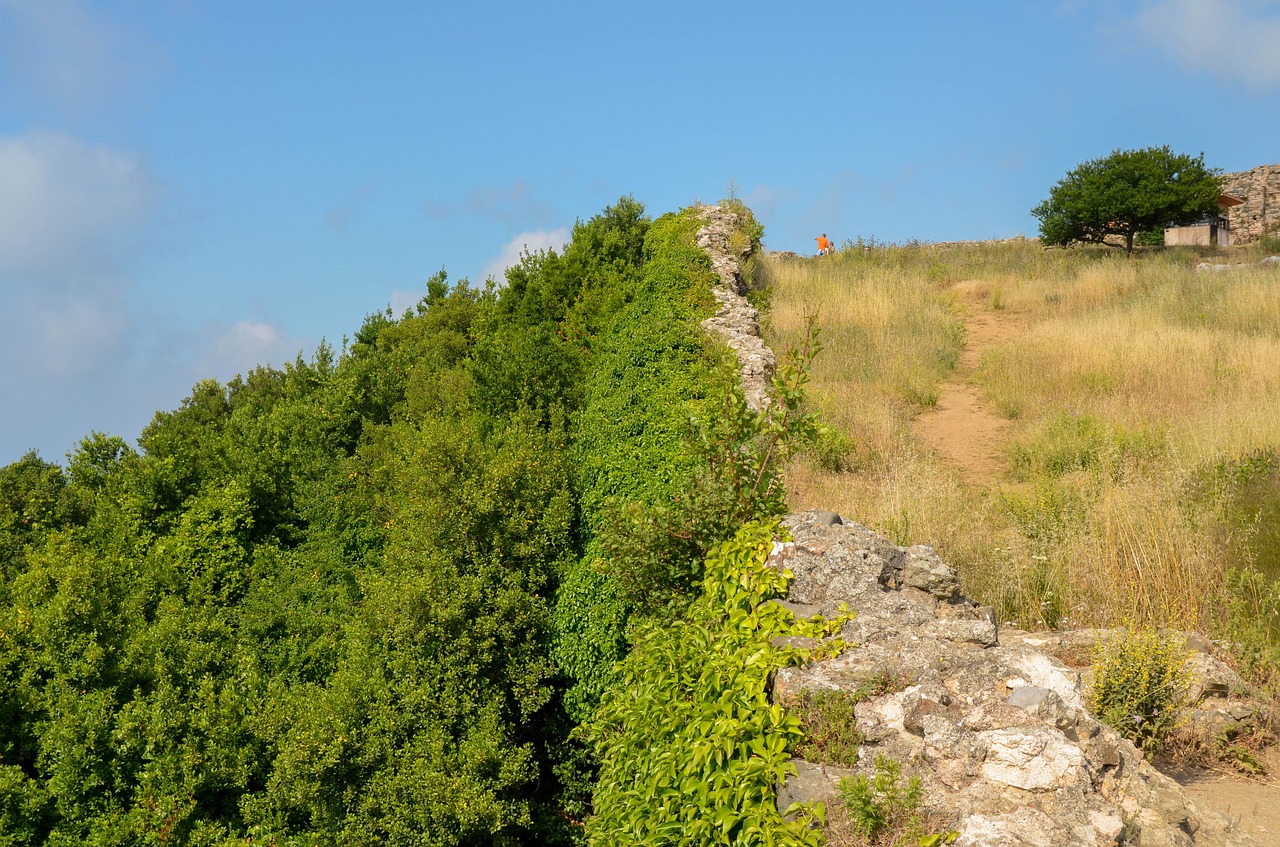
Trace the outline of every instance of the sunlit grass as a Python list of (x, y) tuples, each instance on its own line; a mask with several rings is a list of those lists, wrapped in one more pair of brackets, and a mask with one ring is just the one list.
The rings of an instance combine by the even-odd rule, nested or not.
[[(764, 263), (774, 288), (768, 329), (776, 346), (798, 336), (804, 314), (816, 311), (828, 348), (816, 363), (812, 387), (825, 416), (857, 444), (853, 461), (840, 472), (798, 461), (789, 480), (794, 508), (828, 508), (879, 529), (898, 543), (932, 543), (962, 570), (969, 593), (998, 607), (1005, 619), (1032, 626), (1175, 622), (1208, 629), (1219, 614), (1223, 574), (1228, 566), (1251, 564), (1251, 556), (1225, 517), (1235, 467), (1248, 456), (1280, 449), (1280, 269), (1254, 267), (1209, 274), (1193, 269), (1200, 256), (1190, 251), (1155, 252), (1131, 258), (1106, 250), (1045, 250), (1032, 241), (964, 247), (908, 246), (844, 251), (828, 258)], [(963, 317), (984, 311), (1016, 324), (1016, 332), (987, 349), (971, 378), (992, 409), (1011, 419), (1005, 475), (976, 481), (938, 459), (912, 437), (911, 419), (937, 401), (939, 387), (953, 372), (964, 343)]]

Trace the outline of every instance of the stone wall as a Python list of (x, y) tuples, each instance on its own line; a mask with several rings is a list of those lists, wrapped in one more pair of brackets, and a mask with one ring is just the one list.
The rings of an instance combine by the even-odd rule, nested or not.
[(1247, 201), (1242, 205), (1230, 208), (1227, 212), (1231, 233), (1231, 244), (1243, 244), (1257, 241), (1265, 230), (1273, 232), (1280, 230), (1280, 164), (1258, 166), (1249, 171), (1224, 175), (1224, 191)]
[(705, 223), (696, 234), (697, 244), (709, 257), (719, 280), (712, 290), (719, 305), (716, 315), (702, 322), (703, 328), (722, 335), (726, 344), (734, 351), (739, 363), (743, 393), (750, 408), (762, 412), (770, 403), (769, 388), (776, 364), (774, 354), (761, 337), (758, 312), (746, 299), (747, 287), (742, 275), (740, 260), (749, 257), (751, 250), (750, 244), (741, 252), (734, 251), (732, 234), (742, 229), (744, 222), (736, 211), (721, 206), (703, 206), (697, 212)]

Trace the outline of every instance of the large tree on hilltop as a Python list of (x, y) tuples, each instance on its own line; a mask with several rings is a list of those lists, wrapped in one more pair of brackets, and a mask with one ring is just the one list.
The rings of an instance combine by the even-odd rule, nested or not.
[(1048, 198), (1033, 209), (1032, 214), (1041, 221), (1041, 240), (1048, 245), (1067, 245), (1077, 242), (1103, 243), (1108, 237), (1124, 237), (1127, 251), (1132, 251), (1135, 234), (1145, 230), (1191, 223), (1217, 212), (1217, 201), (1221, 191), (1220, 170), (1205, 167), (1202, 153), (1196, 157), (1174, 153), (1166, 147), (1115, 151), (1108, 156), (1080, 164), (1053, 187)]

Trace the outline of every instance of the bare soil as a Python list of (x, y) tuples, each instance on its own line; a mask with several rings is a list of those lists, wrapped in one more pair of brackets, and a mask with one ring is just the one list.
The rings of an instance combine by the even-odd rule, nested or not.
[[(1183, 786), (1189, 798), (1197, 805), (1218, 811), (1236, 820), (1244, 830), (1252, 834), (1263, 844), (1280, 844), (1280, 785), (1274, 777), (1250, 778), (1231, 772), (1197, 769), (1189, 769), (1168, 774)], [(1264, 758), (1270, 774), (1275, 774), (1280, 766), (1280, 753), (1272, 747)]]
[(919, 441), (930, 446), (939, 456), (958, 467), (971, 484), (990, 486), (999, 481), (1005, 468), (1005, 450), (1010, 422), (990, 408), (971, 381), (984, 351), (990, 346), (1016, 336), (1024, 329), (1025, 323), (1020, 317), (1002, 310), (994, 310), (972, 297), (966, 305), (967, 344), (961, 354), (958, 367), (951, 379), (940, 386), (938, 401), (934, 408), (919, 415), (913, 423), (914, 434)]

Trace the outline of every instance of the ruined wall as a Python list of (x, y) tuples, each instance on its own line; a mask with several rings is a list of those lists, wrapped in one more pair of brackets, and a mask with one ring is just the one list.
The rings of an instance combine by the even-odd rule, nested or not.
[(701, 322), (704, 328), (722, 335), (726, 344), (735, 352), (739, 363), (744, 396), (749, 407), (757, 411), (763, 411), (770, 403), (768, 390), (776, 365), (775, 356), (761, 336), (758, 311), (746, 300), (747, 287), (742, 275), (740, 260), (750, 255), (750, 245), (742, 252), (736, 252), (731, 245), (731, 233), (742, 228), (744, 222), (738, 213), (723, 206), (701, 206), (698, 213), (705, 223), (696, 234), (697, 245), (708, 254), (719, 279), (712, 291), (719, 305), (716, 315)]
[(1243, 244), (1257, 241), (1265, 231), (1274, 232), (1280, 229), (1280, 164), (1259, 166), (1249, 171), (1224, 175), (1224, 192), (1243, 198), (1246, 202), (1242, 205), (1230, 208), (1227, 212), (1231, 233), (1231, 244)]

